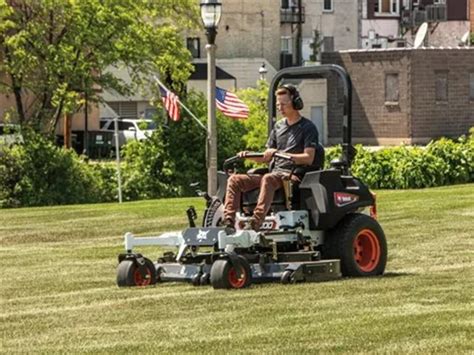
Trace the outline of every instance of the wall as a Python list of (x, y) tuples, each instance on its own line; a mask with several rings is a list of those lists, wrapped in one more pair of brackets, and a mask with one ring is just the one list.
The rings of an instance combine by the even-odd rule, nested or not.
[(217, 65), (227, 72), (232, 74), (236, 79), (237, 88), (255, 87), (258, 79), (260, 78), (259, 72), (260, 66), (264, 63), (267, 70), (265, 77), (269, 82), (273, 78), (277, 71), (269, 62), (262, 58), (237, 58), (235, 59), (221, 59), (217, 60)]
[(328, 132), (327, 99), (327, 83), (326, 79), (313, 79), (302, 80), (298, 87), (299, 92), (304, 102), (304, 108), (300, 112), (303, 116), (313, 120), (315, 119), (311, 114), (312, 107), (320, 106), (323, 110), (323, 115), (322, 130), (318, 128), (321, 143), (327, 144), (328, 140)]
[[(88, 113), (88, 131), (98, 131), (100, 127), (99, 126), (99, 122), (100, 114), (98, 106), (94, 105), (90, 105)], [(85, 126), (85, 114), (84, 109), (72, 116), (72, 120), (71, 131), (83, 131)], [(56, 130), (56, 134), (63, 135), (64, 131), (63, 125), (64, 121), (62, 118), (58, 123), (57, 129)]]
[[(272, 0), (224, 0), (222, 7), (222, 15), (218, 30), (216, 41), (217, 48), (216, 55), (217, 59), (252, 58), (266, 58), (274, 68), (279, 68), (280, 44), (280, 1)], [(206, 53), (205, 46), (207, 42), (206, 36), (200, 28), (199, 30), (186, 34), (187, 37), (199, 37), (201, 58), (206, 58)]]
[[(332, 63), (341, 65), (347, 69), (351, 77), (353, 86), (352, 109), (352, 136), (355, 143), (360, 142), (366, 144), (397, 144), (402, 141), (406, 141), (409, 136), (409, 126), (408, 119), (409, 115), (410, 99), (408, 92), (408, 67), (409, 63), (408, 52), (393, 50), (372, 50), (368, 51), (348, 51), (323, 55), (323, 63)], [(338, 88), (337, 82), (333, 79), (328, 81), (328, 114), (329, 142), (340, 142), (342, 138), (342, 92)], [(385, 73), (399, 73), (399, 105), (385, 102)]]
[(469, 3), (470, 11), (470, 29), (471, 33), (474, 33), (474, 0), (470, 0), (470, 5)]
[[(16, 112), (16, 106), (15, 102), (14, 95), (0, 94), (0, 124), (6, 121), (6, 115), (7, 111), (11, 110)], [(89, 130), (99, 130), (99, 110), (97, 106), (91, 105), (89, 109), (88, 116), (88, 126)], [(85, 122), (84, 117), (84, 111), (82, 110), (72, 116), (72, 130), (83, 130)], [(32, 107), (32, 96), (24, 96), (25, 100), (24, 100), (23, 104), (25, 108)], [(59, 120), (57, 128), (56, 133), (62, 135), (62, 120)], [(31, 116), (31, 109), (30, 111), (26, 111), (26, 115), (27, 119)], [(14, 119), (13, 122), (17, 122)]]
[[(325, 37), (333, 37), (335, 51), (346, 49), (358, 48), (359, 29), (358, 8), (358, 1), (350, 0), (333, 0), (333, 11), (323, 11), (323, 6), (324, 0), (302, 0), (302, 4), (305, 12), (305, 21), (302, 25), (302, 43), (303, 60), (307, 62), (312, 51), (308, 44), (313, 43), (314, 34), (314, 30), (318, 30), (320, 34), (320, 41)], [(285, 23), (281, 25), (281, 36), (286, 36), (293, 37), (294, 42), (296, 39), (296, 25)], [(294, 60), (296, 60), (295, 49), (294, 45), (293, 52)], [(323, 44), (320, 51), (324, 50)]]
[(391, 36), (395, 38), (399, 36), (399, 20), (395, 19), (363, 19), (362, 22), (362, 37), (369, 37), (369, 30), (373, 30), (377, 35), (385, 37)]
[[(474, 72), (474, 48), (454, 49), (407, 49), (348, 51), (323, 55), (323, 62), (343, 65), (351, 76), (353, 85), (353, 141), (368, 144), (426, 143), (432, 139), (441, 136), (457, 136), (467, 133), (468, 129), (474, 125), (474, 100), (469, 100), (469, 73)], [(328, 82), (328, 116), (336, 119), (329, 119), (329, 141), (337, 141), (341, 134), (340, 128), (342, 120), (342, 104), (338, 102), (337, 87), (333, 80)], [(399, 104), (385, 102), (385, 77), (386, 73), (399, 73)], [(438, 71), (447, 72), (448, 82), (448, 101), (437, 103), (435, 99), (435, 78)]]
[[(474, 73), (474, 48), (469, 49), (458, 49), (448, 50), (436, 49), (412, 51), (411, 69), (412, 73), (411, 91), (412, 101), (412, 137), (415, 142), (425, 142), (432, 138), (443, 136), (457, 136), (468, 132), (469, 128), (474, 126), (474, 100), (469, 100), (469, 73)], [(437, 101), (435, 97), (435, 87), (436, 75), (438, 71), (447, 72), (448, 84), (448, 101)]]
[(317, 29), (321, 32), (323, 36), (330, 36), (334, 37), (334, 44), (335, 50), (353, 49), (358, 48), (358, 5), (357, 1), (351, 0), (333, 0), (333, 12), (327, 12), (323, 11), (323, 0), (306, 0), (304, 3), (306, 14), (306, 21), (303, 27), (303, 38), (313, 38), (313, 29)]

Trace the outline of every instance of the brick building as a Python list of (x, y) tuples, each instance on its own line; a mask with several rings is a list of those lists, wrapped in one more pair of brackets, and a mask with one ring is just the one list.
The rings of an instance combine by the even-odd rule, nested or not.
[[(409, 144), (422, 144), (441, 136), (457, 137), (468, 132), (469, 128), (474, 126), (474, 48), (458, 48), (451, 49), (428, 48), (418, 49), (381, 49), (345, 51), (323, 54), (323, 62), (338, 64), (346, 68), (352, 79), (353, 89), (352, 111), (353, 115), (353, 139), (355, 143), (389, 145), (403, 142)], [(341, 136), (342, 106), (339, 101), (337, 82), (328, 79), (328, 142), (339, 142)]]

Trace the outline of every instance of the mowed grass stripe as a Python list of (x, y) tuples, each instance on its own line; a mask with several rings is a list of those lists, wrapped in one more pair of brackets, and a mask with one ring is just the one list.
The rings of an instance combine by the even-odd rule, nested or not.
[[(238, 291), (216, 291), (209, 287), (194, 287), (188, 284), (170, 283), (148, 288), (120, 289), (115, 286), (117, 254), (123, 251), (123, 234), (128, 231), (138, 235), (146, 235), (184, 228), (187, 222), (184, 211), (190, 205), (196, 205), (201, 219), (204, 202), (200, 199), (175, 199), (129, 203), (2, 210), (0, 214), (1, 308), (2, 352), (83, 353), (256, 353), (326, 353), (339, 352), (362, 353), (472, 353), (473, 305), (473, 236), (474, 184), (432, 189), (403, 191), (378, 191), (378, 211), (389, 244), (389, 258), (386, 276), (366, 279), (343, 279), (331, 282), (290, 285), (262, 284)], [(155, 259), (161, 251), (156, 248), (145, 247), (139, 250)]]

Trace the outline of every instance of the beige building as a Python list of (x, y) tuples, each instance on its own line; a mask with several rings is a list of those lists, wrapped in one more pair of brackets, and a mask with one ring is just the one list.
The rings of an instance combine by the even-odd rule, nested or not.
[[(358, 0), (302, 0), (302, 10), (304, 13), (304, 22), (301, 27), (301, 39), (302, 63), (311, 60), (312, 49), (310, 44), (314, 42), (315, 31), (318, 31), (320, 44), (319, 52), (329, 52), (347, 49), (358, 48), (359, 29), (358, 18)], [(281, 11), (282, 25), (281, 23), (282, 51), (291, 47), (293, 51), (297, 50), (296, 40), (298, 39), (297, 26), (290, 21), (284, 22), (286, 12), (292, 12), (294, 11), (290, 6), (289, 10), (282, 7)], [(295, 16), (298, 20), (297, 14), (299, 9), (297, 6)], [(295, 65), (296, 63), (296, 55), (293, 55)], [(286, 40), (291, 43), (285, 44)]]
[[(248, 0), (227, 0), (223, 3), (221, 20), (217, 31), (216, 42), (217, 48), (216, 52), (217, 64), (221, 69), (228, 72), (235, 77), (237, 87), (254, 86), (259, 76), (258, 69), (264, 62), (269, 71), (274, 71), (280, 68), (280, 10), (279, 1), (273, 0), (262, 0), (258, 1)], [(196, 62), (205, 61), (207, 56), (206, 49), (207, 39), (202, 29), (186, 34), (186, 43)], [(254, 73), (251, 80), (248, 73)]]
[[(0, 93), (0, 124), (12, 120), (10, 121), (16, 122), (17, 118), (15, 114), (10, 116), (10, 111), (15, 112), (17, 107), (15, 98), (13, 94), (6, 94)], [(88, 130), (99, 130), (99, 111), (97, 107), (90, 106), (87, 115)], [(76, 114), (72, 115), (71, 122), (72, 130), (84, 130), (86, 115), (84, 109), (80, 109)], [(22, 95), (22, 106), (24, 107), (26, 119), (27, 120), (31, 117), (32, 111), (35, 104), (33, 95)], [(63, 124), (61, 119), (56, 130), (57, 134), (62, 134), (63, 130)]]

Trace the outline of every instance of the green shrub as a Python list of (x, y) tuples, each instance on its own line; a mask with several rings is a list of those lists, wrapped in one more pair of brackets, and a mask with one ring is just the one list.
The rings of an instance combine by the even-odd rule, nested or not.
[(118, 190), (117, 173), (117, 169), (116, 162), (101, 162), (97, 163), (91, 164), (91, 168), (93, 169), (94, 173), (97, 177), (96, 181), (97, 189), (101, 193), (100, 200), (102, 202), (110, 202), (118, 200)]
[(5, 149), (0, 159), (0, 205), (5, 206), (33, 206), (96, 202), (102, 201), (105, 195), (100, 187), (100, 176), (90, 165), (86, 163), (72, 150), (66, 150), (56, 147), (51, 142), (40, 136), (29, 132), (25, 138), (25, 143)]
[[(360, 178), (371, 188), (394, 189), (419, 188), (474, 182), (474, 137), (472, 133), (469, 137), (462, 137), (455, 141), (445, 138), (432, 142), (425, 147), (415, 147), (403, 146), (386, 148), (375, 151), (370, 151), (361, 146), (357, 146), (357, 153), (352, 166), (352, 173)], [(329, 154), (335, 154), (334, 148)]]
[(162, 137), (162, 129), (158, 128), (149, 139), (141, 141), (131, 141), (126, 144), (123, 149), (123, 162), (121, 166), (122, 178), (122, 192), (124, 200), (149, 199), (154, 198), (175, 196), (178, 195), (178, 188), (174, 183), (173, 177), (176, 170), (174, 164), (169, 158)]
[(427, 146), (427, 152), (441, 158), (441, 159), (447, 163), (442, 172), (446, 180), (445, 184), (459, 183), (472, 181), (474, 168), (474, 153), (473, 149), (474, 143), (474, 139), (462, 137), (458, 142), (445, 138), (440, 139), (432, 142)]
[[(168, 157), (173, 163), (175, 167), (173, 178), (173, 183), (177, 189), (177, 194), (181, 196), (190, 196), (194, 194), (194, 190), (189, 187), (189, 183), (199, 182), (201, 189), (206, 189), (207, 185), (206, 152), (206, 131), (195, 122), (186, 112), (182, 112), (182, 117), (180, 121), (176, 122), (169, 122), (168, 127), (161, 132), (162, 141), (165, 143), (164, 148)], [(222, 115), (219, 111), (217, 111), (218, 153), (218, 168), (221, 169), (224, 160), (234, 155), (245, 148), (245, 145), (243, 137), (246, 132), (243, 121), (231, 119)], [(207, 128), (207, 101), (203, 94), (191, 91), (183, 101), (203, 123)]]

